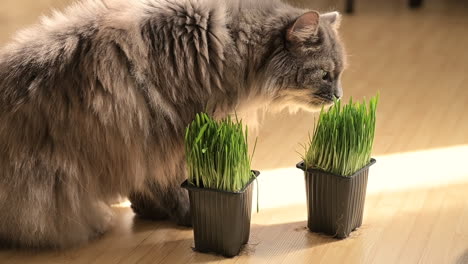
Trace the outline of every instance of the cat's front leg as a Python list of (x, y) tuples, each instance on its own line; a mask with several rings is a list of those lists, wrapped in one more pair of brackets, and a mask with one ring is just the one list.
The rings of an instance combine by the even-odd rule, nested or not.
[(131, 207), (134, 212), (137, 216), (141, 218), (155, 221), (166, 220), (170, 217), (169, 216), (164, 208), (161, 204), (159, 200), (155, 199), (151, 194), (140, 192), (132, 192), (128, 197), (131, 203)]
[(169, 213), (170, 218), (174, 221), (179, 225), (188, 227), (192, 226), (192, 222), (190, 210), (190, 204), (187, 190), (181, 188), (180, 183), (173, 187), (175, 188), (170, 188), (165, 195), (165, 206)]
[(187, 191), (179, 186), (185, 178), (185, 175), (180, 174), (169, 185), (163, 188), (155, 181), (151, 180), (151, 182), (147, 183), (147, 190), (144, 192), (134, 192), (128, 197), (132, 205), (131, 206), (136, 215), (142, 218), (155, 221), (168, 219), (175, 222), (180, 225), (185, 226), (192, 226), (189, 204), (189, 200)]

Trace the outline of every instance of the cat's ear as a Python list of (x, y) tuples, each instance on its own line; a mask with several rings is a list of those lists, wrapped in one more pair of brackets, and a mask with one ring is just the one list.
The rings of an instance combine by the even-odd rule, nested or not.
[(287, 33), (287, 40), (291, 42), (300, 41), (300, 42), (308, 40), (315, 37), (318, 31), (320, 18), (320, 14), (315, 11), (310, 11), (300, 16), (288, 30)]
[(329, 23), (333, 26), (334, 29), (338, 29), (341, 23), (341, 15), (340, 13), (335, 11), (336, 12), (331, 12), (320, 15), (320, 19)]

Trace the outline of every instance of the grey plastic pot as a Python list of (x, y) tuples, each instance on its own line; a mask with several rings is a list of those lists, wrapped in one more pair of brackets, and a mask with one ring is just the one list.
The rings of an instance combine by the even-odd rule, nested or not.
[[(240, 192), (230, 192), (214, 189), (200, 188), (190, 184), (186, 180), (180, 187), (187, 189), (189, 193), (190, 205), (194, 234), (195, 250), (201, 252), (212, 252), (220, 254), (227, 257), (232, 257), (238, 255), (243, 245), (249, 241), (252, 205), (252, 196), (253, 182), (256, 178), (253, 178)], [(260, 173), (257, 171), (253, 171), (257, 178)]]
[(349, 236), (351, 232), (362, 225), (363, 213), (367, 186), (369, 167), (375, 163), (376, 159), (371, 159), (370, 163), (352, 175), (347, 177), (334, 174), (316, 169), (306, 169), (303, 161), (299, 163), (295, 166), (304, 171), (306, 186), (306, 190), (308, 214), (308, 229), (313, 232), (324, 233), (339, 238), (345, 238)]

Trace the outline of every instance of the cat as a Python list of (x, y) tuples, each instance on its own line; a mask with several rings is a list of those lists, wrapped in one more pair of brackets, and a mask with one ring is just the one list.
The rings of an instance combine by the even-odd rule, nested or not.
[(276, 0), (83, 0), (72, 5), (64, 11), (42, 18), (41, 23), (22, 31), (0, 51), (0, 239), (7, 247), (62, 248), (82, 244), (103, 234), (112, 224), (111, 204), (120, 197), (129, 197), (136, 215), (153, 219), (170, 219), (182, 225), (191, 225), (187, 193), (179, 187), (185, 177), (183, 139), (184, 129), (196, 113), (204, 111), (218, 118), (237, 112), (255, 113), (256, 108), (298, 108), (314, 111), (342, 96), (340, 79), (345, 63), (344, 49), (337, 32), (342, 17), (336, 12), (324, 13), (296, 8)]

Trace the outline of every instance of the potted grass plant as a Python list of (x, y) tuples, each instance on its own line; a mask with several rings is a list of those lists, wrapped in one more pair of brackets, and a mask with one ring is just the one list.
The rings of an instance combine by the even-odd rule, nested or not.
[(249, 238), (252, 206), (252, 182), (259, 176), (259, 172), (250, 170), (252, 156), (248, 156), (247, 131), (239, 120), (228, 117), (220, 121), (216, 121), (205, 113), (197, 114), (195, 120), (186, 128), (185, 144), (188, 178), (181, 186), (189, 191), (190, 206), (194, 231), (195, 250), (202, 252), (214, 252), (229, 257), (237, 255), (243, 245), (247, 243)]
[(371, 156), (374, 138), (376, 118), (376, 110), (378, 99), (378, 94), (367, 102), (355, 102), (351, 99), (347, 105), (342, 105), (341, 101), (335, 101), (334, 105), (327, 110), (322, 109), (318, 121), (308, 145), (302, 162), (297, 164), (298, 168), (304, 171), (305, 176), (308, 213), (308, 227), (310, 231), (328, 234), (338, 238), (347, 238), (352, 231), (361, 226), (367, 185), (369, 167), (376, 162)]

